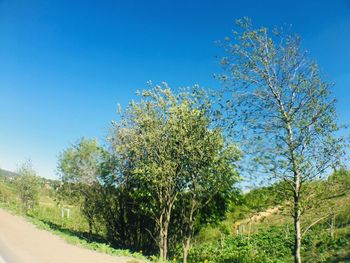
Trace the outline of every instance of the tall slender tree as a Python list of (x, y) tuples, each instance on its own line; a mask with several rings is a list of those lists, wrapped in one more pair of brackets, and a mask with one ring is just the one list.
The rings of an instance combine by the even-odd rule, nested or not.
[(291, 197), (293, 205), (292, 210), (295, 232), (294, 257), (297, 263), (301, 263), (302, 227), (302, 215), (306, 208), (302, 206), (307, 194), (303, 186), (307, 182), (323, 176), (336, 164), (339, 156), (343, 153), (341, 139), (335, 135), (338, 130), (335, 101), (331, 93), (332, 85), (322, 80), (317, 64), (307, 57), (307, 53), (300, 48), (300, 37), (292, 34), (285, 34), (282, 30), (262, 28), (254, 29), (248, 17), (237, 21), (238, 29), (222, 43), (226, 56), (221, 60), (225, 73), (220, 76), (229, 94), (222, 97), (228, 99), (227, 103), (232, 121), (229, 125), (235, 133), (235, 138), (242, 138), (241, 147), (248, 159), (256, 163), (256, 175), (269, 174), (272, 179), (284, 181), (285, 191)]

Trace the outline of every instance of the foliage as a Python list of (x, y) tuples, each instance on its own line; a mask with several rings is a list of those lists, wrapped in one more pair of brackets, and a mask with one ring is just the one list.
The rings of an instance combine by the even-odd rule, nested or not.
[(243, 262), (283, 262), (290, 261), (292, 253), (292, 237), (290, 236), (286, 238), (285, 235), (281, 229), (275, 228), (271, 228), (271, 229), (254, 234), (250, 236), (245, 235), (229, 236), (225, 236), (219, 240), (209, 243), (196, 246), (190, 252), (189, 258), (191, 262), (204, 262), (206, 259), (209, 262), (223, 263)]
[[(262, 200), (270, 200), (272, 205), (275, 203), (272, 192), (266, 191), (266, 186), (247, 193), (242, 196), (240, 204), (235, 205), (234, 215), (231, 215), (232, 211), (228, 212), (228, 219), (217, 225), (206, 226), (195, 239), (195, 244), (190, 251), (190, 262), (221, 262), (288, 262), (292, 261), (293, 231), (292, 221), (282, 215), (282, 211), (276, 214), (271, 214), (263, 220), (253, 222), (251, 230), (247, 230), (249, 226), (249, 222), (244, 219), (257, 212), (255, 202), (250, 208), (250, 202), (246, 202), (246, 198), (253, 200), (263, 197)], [(304, 236), (303, 246), (301, 252), (305, 262), (339, 262), (349, 260), (350, 258), (349, 250), (350, 246), (349, 238), (350, 224), (350, 199), (349, 190), (345, 194), (339, 195), (335, 195), (332, 199), (332, 203), (326, 202), (320, 203), (318, 209), (313, 209), (313, 213), (306, 213), (304, 217), (305, 223), (312, 222), (319, 218), (319, 214), (324, 214), (323, 210), (328, 211), (331, 207), (335, 215), (335, 219), (330, 215), (311, 228)], [(329, 186), (328, 180), (333, 180), (333, 184), (342, 182), (346, 180), (343, 176), (337, 182), (337, 171), (326, 180), (315, 182), (307, 187), (314, 188)], [(240, 231), (238, 235), (235, 230), (236, 222), (240, 222), (246, 226), (246, 231)], [(242, 218), (239, 219), (236, 215), (241, 213), (238, 211), (243, 211)], [(229, 259), (224, 258), (227, 255), (231, 255)], [(342, 174), (345, 175), (349, 172), (343, 171)]]
[(334, 171), (334, 173), (330, 176), (329, 177), (327, 181), (328, 181), (328, 185), (332, 185), (333, 187), (333, 191), (334, 191), (339, 195), (344, 194), (349, 191), (350, 191), (350, 171), (344, 168), (341, 168), (341, 169)]
[(24, 212), (27, 213), (31, 212), (37, 207), (39, 199), (40, 184), (40, 180), (33, 168), (30, 162), (26, 162), (20, 167), (17, 172), (18, 175), (15, 180), (16, 187)]
[[(18, 213), (30, 213), (29, 220), (40, 227), (58, 234), (71, 243), (113, 255), (131, 256), (145, 260), (141, 253), (153, 260), (163, 262), (169, 257), (174, 261), (193, 262), (291, 262), (294, 254), (295, 262), (301, 262), (301, 254), (306, 262), (337, 262), (350, 259), (350, 205), (350, 172), (338, 166), (344, 151), (343, 138), (335, 136), (339, 129), (336, 118), (335, 101), (331, 93), (331, 85), (323, 80), (316, 63), (309, 59), (301, 48), (299, 36), (265, 28), (254, 29), (248, 18), (237, 20), (238, 30), (222, 44), (227, 54), (221, 61), (226, 72), (219, 77), (226, 91), (219, 95), (218, 102), (197, 86), (177, 91), (171, 90), (165, 83), (139, 93), (138, 101), (132, 101), (121, 114), (119, 121), (113, 123), (107, 147), (100, 146), (96, 140), (81, 139), (60, 154), (58, 167), (60, 181), (39, 179), (29, 164), (22, 165), (18, 175), (0, 169), (0, 205)], [(239, 179), (238, 168), (251, 177), (260, 186), (245, 193), (235, 187)], [(61, 207), (70, 208), (70, 218), (62, 218)], [(331, 169), (336, 169), (330, 177), (326, 176)], [(23, 208), (21, 212), (17, 193)], [(39, 185), (46, 186), (39, 192)], [(285, 218), (286, 212), (293, 217)]]
[(270, 207), (273, 207), (279, 205), (285, 201), (285, 197), (282, 193), (281, 195), (281, 191), (284, 187), (284, 183), (276, 183), (274, 184), (269, 186), (256, 188), (248, 192), (244, 197), (244, 203), (247, 208), (251, 211), (259, 212), (265, 210)]
[[(131, 103), (122, 116), (120, 122), (115, 124), (111, 141), (121, 168), (120, 178), (115, 182), (123, 182), (120, 187), (134, 186), (131, 191), (132, 195), (138, 199), (141, 211), (154, 221), (155, 230), (148, 230), (152, 236), (155, 231), (161, 260), (167, 259), (168, 249), (169, 231), (174, 235), (172, 244), (176, 244), (179, 239), (184, 241), (184, 259), (190, 244), (190, 240), (196, 228), (206, 220), (214, 219), (213, 215), (220, 211), (225, 211), (227, 207), (226, 200), (233, 194), (232, 189), (233, 185), (238, 179), (234, 164), (238, 157), (238, 152), (236, 148), (226, 142), (220, 129), (213, 127), (211, 115), (212, 111), (210, 101), (204, 92), (197, 87), (178, 93), (173, 93), (164, 83), (164, 88), (158, 87), (143, 92), (141, 101)], [(142, 204), (142, 199), (149, 201)], [(174, 228), (169, 230), (170, 223)], [(172, 230), (179, 227), (177, 231)]]
[[(28, 215), (24, 215), (26, 219), (41, 229), (49, 231), (59, 236), (70, 244), (78, 245), (85, 248), (117, 256), (123, 256), (130, 257), (130, 262), (133, 258), (140, 259), (136, 262), (149, 262), (149, 260), (139, 252), (132, 252), (127, 249), (123, 249), (115, 248), (105, 241), (106, 240), (96, 235), (93, 240), (89, 240), (88, 229), (89, 231), (88, 223), (85, 218), (81, 213), (79, 207), (70, 206), (71, 212), (70, 218), (62, 221), (61, 214), (61, 208), (57, 206), (55, 202), (50, 197), (45, 195), (48, 192), (40, 191), (39, 194), (39, 200), (45, 200), (45, 202), (40, 202), (38, 207)], [(19, 215), (23, 215), (23, 210), (19, 209), (18, 199), (16, 198), (17, 184), (6, 181), (2, 183), (0, 180), (0, 195), (3, 194), (6, 199), (0, 199), (0, 208), (4, 208), (11, 212)], [(6, 188), (6, 192), (2, 190)]]
[(100, 186), (98, 181), (98, 177), (100, 173), (100, 168), (102, 161), (102, 150), (98, 145), (96, 140), (89, 140), (82, 138), (77, 144), (65, 150), (59, 157), (59, 165), (58, 169), (63, 183), (59, 189), (59, 193), (62, 199), (69, 200), (74, 203), (79, 201), (81, 209), (89, 224), (89, 231), (92, 235), (93, 224), (94, 225), (96, 217), (99, 212), (99, 208), (96, 204), (97, 197), (100, 192)]
[[(190, 262), (213, 262), (217, 263), (234, 262), (291, 262), (293, 249), (293, 233), (288, 234), (282, 226), (276, 227), (272, 226), (264, 230), (261, 230), (251, 235), (222, 236), (221, 238), (214, 241), (197, 244), (190, 250), (189, 259)], [(304, 240), (304, 246), (302, 250), (302, 254), (305, 262), (338, 262), (337, 259), (342, 260), (349, 259), (350, 255), (346, 250), (350, 247), (349, 236), (349, 232), (334, 239), (330, 239), (327, 231), (323, 231), (321, 226), (317, 229), (315, 229), (306, 236)]]
[(291, 200), (291, 214), (295, 221), (295, 259), (301, 263), (300, 252), (302, 233), (300, 224), (305, 200), (315, 192), (309, 194), (303, 186), (308, 182), (325, 176), (328, 169), (336, 166), (344, 152), (342, 138), (335, 135), (338, 130), (335, 101), (331, 93), (331, 85), (322, 80), (317, 64), (307, 57), (305, 52), (300, 48), (300, 38), (277, 29), (270, 31), (266, 28), (253, 28), (249, 19), (245, 18), (237, 21), (238, 31), (233, 33), (233, 39), (227, 38), (223, 44), (227, 56), (223, 58), (222, 63), (226, 73), (220, 77), (230, 92), (232, 97), (227, 105), (231, 115), (231, 119), (238, 124), (232, 129), (232, 123), (228, 123), (229, 127), (235, 136), (242, 139), (242, 149), (258, 170), (255, 174), (271, 176), (276, 181), (282, 181), (286, 183), (284, 192)]

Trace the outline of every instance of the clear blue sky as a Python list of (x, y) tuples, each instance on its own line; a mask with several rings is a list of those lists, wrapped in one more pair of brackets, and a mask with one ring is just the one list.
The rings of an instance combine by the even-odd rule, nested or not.
[(341, 121), (350, 122), (350, 1), (343, 0), (329, 1), (190, 1), (175, 0), (149, 1), (64, 1), (0, 0), (0, 167), (15, 171), (16, 165), (30, 157), (39, 174), (54, 179), (58, 153), (82, 136), (103, 139), (107, 133), (110, 121), (116, 117), (117, 102), (123, 105), (133, 98), (136, 90), (145, 88), (148, 80), (158, 83), (165, 80), (171, 87), (190, 86), (197, 83), (205, 87), (215, 88), (219, 86), (212, 76), (221, 71), (216, 57), (223, 53), (214, 43), (229, 34), (235, 19), (247, 16), (251, 17), (255, 25), (274, 26), (293, 26), (293, 30), (302, 36), (304, 47), (310, 51), (311, 57), (318, 61), (327, 79), (336, 83), (334, 91), (339, 101), (338, 108)]

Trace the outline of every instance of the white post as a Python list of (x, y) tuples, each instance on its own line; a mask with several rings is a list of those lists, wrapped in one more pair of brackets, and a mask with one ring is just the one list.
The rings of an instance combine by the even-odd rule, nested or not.
[(62, 206), (61, 211), (62, 220), (61, 222), (62, 228), (64, 224), (64, 209)]
[(61, 211), (62, 219), (64, 219), (64, 210), (63, 206)]
[(69, 219), (70, 215), (70, 209), (69, 208), (65, 209), (67, 210), (67, 219)]

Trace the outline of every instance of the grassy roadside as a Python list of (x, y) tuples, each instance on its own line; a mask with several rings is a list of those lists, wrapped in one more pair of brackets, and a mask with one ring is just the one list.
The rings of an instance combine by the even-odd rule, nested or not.
[(70, 244), (76, 245), (81, 247), (100, 252), (115, 256), (122, 256), (137, 259), (142, 261), (138, 261), (130, 259), (130, 263), (143, 262), (151, 262), (147, 258), (140, 253), (134, 252), (128, 251), (130, 250), (116, 249), (105, 243), (90, 242), (83, 238), (73, 235), (66, 231), (53, 227), (48, 223), (46, 223), (34, 217), (27, 217), (25, 218), (39, 228), (50, 232), (60, 237)]
[(8, 180), (4, 177), (0, 176), (0, 208), (4, 209), (12, 214), (20, 216), (40, 229), (48, 231), (58, 236), (70, 244), (114, 256), (130, 257), (130, 261), (127, 263), (143, 263), (160, 262), (157, 256), (153, 256), (147, 257), (142, 254), (142, 251), (138, 252), (134, 252), (127, 249), (121, 249), (112, 247), (103, 237), (103, 231), (99, 233), (95, 233), (90, 241), (88, 231), (88, 225), (85, 218), (82, 215), (78, 207), (70, 206), (70, 219), (65, 218), (62, 222), (61, 208), (55, 203), (53, 196), (52, 189), (46, 189), (43, 187), (40, 192), (39, 201), (39, 205), (28, 215), (24, 214), (18, 195), (16, 188), (12, 180)]
[(50, 232), (58, 236), (64, 240), (68, 243), (74, 245), (99, 252), (108, 254), (113, 256), (117, 256), (130, 257), (129, 263), (154, 262), (149, 259), (141, 254), (142, 253), (132, 252), (128, 250), (120, 249), (116, 249), (112, 247), (105, 243), (99, 242), (90, 242), (84, 238), (73, 234), (73, 232), (63, 228), (57, 227), (57, 225), (48, 223), (33, 216), (29, 215), (29, 216), (22, 213), (18, 206), (14, 206), (10, 204), (0, 202), (0, 208), (1, 208), (15, 215), (21, 216), (34, 225), (39, 229), (45, 230)]

